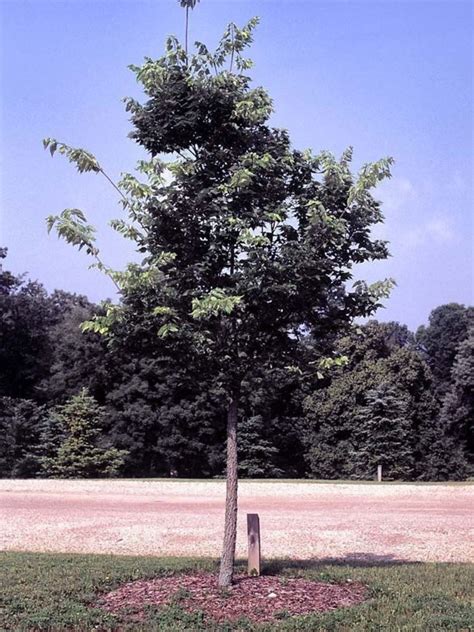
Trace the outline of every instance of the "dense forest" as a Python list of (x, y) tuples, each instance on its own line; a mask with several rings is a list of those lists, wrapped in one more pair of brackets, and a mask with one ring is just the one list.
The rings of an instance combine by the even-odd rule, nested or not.
[[(103, 309), (81, 296), (58, 290), (49, 294), (41, 283), (9, 272), (4, 262), (0, 269), (0, 477), (41, 477), (154, 476), (219, 477), (225, 474), (225, 412), (222, 408), (218, 385), (200, 373), (178, 348), (172, 357), (160, 357), (160, 338), (144, 330), (131, 339), (111, 345), (97, 333), (80, 331), (80, 324)], [(433, 480), (464, 479), (474, 475), (474, 308), (452, 303), (434, 308), (427, 324), (412, 334), (404, 324), (372, 321), (350, 327), (332, 342), (334, 357), (341, 361), (314, 363), (314, 344), (309, 336), (301, 342), (301, 358), (312, 358), (304, 370), (263, 371), (256, 381), (243, 387), (239, 445), (240, 473), (243, 477), (295, 477), (372, 479), (378, 463), (383, 465), (386, 478), (401, 480)], [(0, 255), (4, 261), (8, 251), (3, 248)]]

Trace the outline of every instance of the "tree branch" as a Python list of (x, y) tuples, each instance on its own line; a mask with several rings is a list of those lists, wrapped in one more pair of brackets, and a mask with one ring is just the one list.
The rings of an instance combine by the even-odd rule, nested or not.
[(235, 28), (233, 24), (231, 26), (231, 52), (230, 63), (229, 72), (232, 73), (233, 67), (234, 57), (235, 45), (234, 28)]
[(122, 293), (122, 289), (113, 277), (109, 272), (110, 268), (104, 264), (97, 253), (92, 254), (98, 263), (99, 263), (100, 269), (102, 271), (109, 277), (117, 289), (119, 293)]
[(100, 168), (100, 172), (109, 182), (125, 201), (128, 206), (130, 202), (123, 192), (121, 190), (102, 168), (101, 166)]

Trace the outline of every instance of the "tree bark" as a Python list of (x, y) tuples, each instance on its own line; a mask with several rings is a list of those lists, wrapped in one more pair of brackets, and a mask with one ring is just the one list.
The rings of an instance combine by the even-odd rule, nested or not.
[(237, 402), (235, 396), (229, 405), (227, 413), (227, 464), (225, 518), (223, 547), (218, 582), (219, 587), (227, 587), (232, 584), (236, 543), (238, 500), (238, 473), (237, 469), (238, 465), (237, 450)]

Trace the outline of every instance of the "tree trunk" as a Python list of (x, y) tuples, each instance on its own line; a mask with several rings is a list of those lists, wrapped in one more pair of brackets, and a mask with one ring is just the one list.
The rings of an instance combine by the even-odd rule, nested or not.
[(238, 499), (238, 473), (237, 468), (238, 464), (237, 453), (237, 402), (234, 396), (229, 406), (227, 413), (227, 465), (225, 519), (223, 547), (223, 551), (221, 559), (218, 583), (219, 587), (227, 587), (232, 584), (236, 542)]

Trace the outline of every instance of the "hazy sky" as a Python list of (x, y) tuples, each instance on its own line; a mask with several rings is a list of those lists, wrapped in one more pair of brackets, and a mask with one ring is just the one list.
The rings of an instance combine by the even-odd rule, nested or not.
[[(355, 147), (355, 166), (391, 154), (395, 159), (394, 177), (376, 193), (384, 202), (386, 222), (378, 232), (391, 241), (392, 259), (365, 267), (364, 274), (370, 281), (392, 275), (399, 285), (377, 318), (404, 322), (413, 328), (426, 321), (431, 308), (447, 302), (473, 303), (473, 244), (472, 149), (473, 143), (472, 2), (391, 1), (203, 0), (191, 15), (191, 37), (213, 44), (229, 20), (242, 23), (255, 14), (262, 18), (251, 54), (256, 63), (252, 76), (269, 90), (275, 102), (274, 124), (289, 129), (296, 148), (328, 149), (339, 155), (348, 144)], [(114, 177), (133, 168), (141, 152), (127, 137), (130, 126), (120, 98), (140, 94), (128, 64), (161, 55), (166, 35), (183, 33), (184, 14), (175, 0), (0, 0), (2, 77), (0, 245), (9, 246), (8, 268), (42, 281), (48, 289), (59, 288), (82, 293), (96, 301), (114, 295), (112, 284), (97, 272), (87, 270), (88, 258), (46, 233), (44, 217), (68, 207), (80, 207), (99, 228), (99, 240), (105, 261), (119, 267), (132, 257), (130, 247), (106, 225), (121, 212), (113, 189), (97, 175), (78, 175), (63, 158), (52, 159), (42, 150), (41, 139), (47, 135), (91, 150)]]

